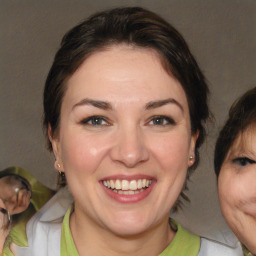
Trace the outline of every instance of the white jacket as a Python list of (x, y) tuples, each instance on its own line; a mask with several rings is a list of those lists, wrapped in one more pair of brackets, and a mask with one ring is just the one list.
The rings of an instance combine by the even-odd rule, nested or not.
[[(63, 218), (66, 212), (72, 203), (73, 201), (72, 197), (69, 192), (67, 188), (63, 188), (38, 211), (31, 219), (28, 223), (27, 227), (28, 247), (21, 247), (15, 246), (16, 256), (60, 256), (61, 230)], [(201, 243), (200, 250), (198, 256), (242, 256), (243, 254), (239, 243), (238, 241), (235, 248), (229, 247), (221, 243), (204, 238), (201, 238)]]

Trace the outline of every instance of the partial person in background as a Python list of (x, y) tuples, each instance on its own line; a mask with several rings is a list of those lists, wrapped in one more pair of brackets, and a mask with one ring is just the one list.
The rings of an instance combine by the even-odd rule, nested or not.
[(229, 117), (221, 131), (216, 144), (214, 161), (215, 165), (215, 172), (218, 178), (218, 189), (221, 208), (224, 218), (232, 230), (241, 242), (245, 256), (256, 255), (256, 86), (246, 93), (233, 104), (229, 112)]
[(24, 235), (20, 235), (21, 233), (25, 234), (25, 227), (27, 222), (35, 212), (39, 210), (42, 206), (54, 193), (54, 191), (50, 190), (40, 183), (25, 169), (18, 167), (10, 167), (0, 171), (0, 255), (7, 256), (15, 254), (13, 247), (15, 243), (20, 246), (25, 246), (27, 245)]
[(44, 123), (50, 149), (55, 155), (55, 168), (66, 178), (68, 188), (74, 197), (74, 204), (67, 203), (65, 189), (60, 190), (30, 221), (27, 226), (28, 247), (19, 248), (19, 255), (33, 256), (58, 255), (65, 256), (69, 255), (156, 256), (237, 255), (234, 250), (190, 233), (169, 217), (170, 210), (177, 209), (180, 196), (187, 198), (184, 193), (187, 187), (186, 182), (199, 161), (199, 148), (204, 141), (205, 133), (204, 125), (209, 115), (207, 102), (208, 88), (203, 75), (183, 38), (177, 30), (156, 14), (138, 7), (132, 8), (119, 8), (95, 14), (69, 31), (63, 39), (47, 78), (44, 91)]

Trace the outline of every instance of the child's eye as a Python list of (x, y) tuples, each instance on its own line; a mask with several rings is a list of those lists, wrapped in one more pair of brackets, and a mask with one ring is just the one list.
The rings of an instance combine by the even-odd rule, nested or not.
[(7, 214), (7, 210), (3, 208), (0, 207), (0, 212), (4, 214)]
[(237, 164), (241, 166), (245, 166), (249, 164), (255, 164), (256, 162), (253, 160), (246, 157), (239, 157), (234, 159), (233, 158), (232, 162)]
[(105, 117), (99, 116), (90, 116), (90, 117), (83, 119), (80, 123), (84, 125), (97, 126), (108, 126), (109, 124), (109, 123)]
[(165, 116), (155, 116), (153, 117), (152, 117), (148, 123), (150, 125), (155, 126), (159, 126), (174, 125), (175, 123), (175, 122), (172, 118)]

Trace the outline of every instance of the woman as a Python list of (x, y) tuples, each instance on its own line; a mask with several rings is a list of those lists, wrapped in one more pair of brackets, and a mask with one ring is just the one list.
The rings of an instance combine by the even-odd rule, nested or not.
[(44, 93), (44, 125), (48, 135), (49, 149), (53, 151), (55, 156), (55, 167), (61, 174), (66, 176), (68, 187), (74, 198), (74, 204), (70, 206), (68, 195), (65, 190), (61, 190), (28, 225), (28, 248), (20, 248), (20, 255), (141, 255), (208, 255), (209, 247), (214, 248), (212, 255), (232, 255), (231, 250), (195, 236), (183, 229), (174, 221), (169, 222), (169, 211), (177, 207), (180, 194), (186, 197), (183, 192), (186, 188), (186, 181), (199, 160), (198, 150), (204, 139), (205, 131), (204, 126), (209, 114), (207, 103), (208, 89), (204, 77), (181, 35), (169, 24), (155, 14), (142, 8), (120, 8), (96, 14), (75, 27), (64, 36), (46, 81)]
[(229, 112), (229, 117), (226, 123), (222, 129), (216, 144), (215, 155), (215, 171), (218, 178), (218, 187), (220, 204), (223, 215), (226, 221), (232, 230), (241, 242), (243, 247), (244, 255), (256, 255), (256, 86), (245, 94), (233, 104)]
[(0, 171), (0, 255), (6, 256), (13, 255), (14, 248), (14, 244), (26, 246), (26, 239), (24, 239), (25, 233), (25, 226), (27, 221), (36, 211), (40, 209), (45, 202), (53, 195), (53, 191), (47, 188), (36, 180), (27, 170), (19, 167), (10, 167)]

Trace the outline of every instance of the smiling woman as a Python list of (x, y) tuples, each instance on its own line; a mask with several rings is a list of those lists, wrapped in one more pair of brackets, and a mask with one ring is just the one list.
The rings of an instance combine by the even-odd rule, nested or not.
[(229, 113), (229, 117), (220, 134), (216, 144), (215, 155), (215, 171), (218, 178), (218, 187), (221, 209), (224, 217), (231, 228), (243, 245), (244, 255), (256, 255), (256, 128), (256, 87), (246, 93), (232, 105)]
[[(62, 103), (59, 135), (51, 138), (56, 160), (61, 166), (60, 170), (65, 172), (69, 187), (83, 215), (71, 215), (71, 225), (76, 233), (76, 223), (81, 227), (82, 219), (75, 219), (82, 217), (85, 213), (95, 220), (86, 224), (87, 229), (105, 228), (122, 235), (144, 232), (158, 223), (164, 216), (168, 218), (170, 204), (174, 205), (182, 189), (188, 168), (193, 163), (189, 159), (189, 155), (193, 155), (196, 137), (191, 135), (189, 112), (185, 94), (179, 82), (173, 78), (163, 69), (158, 56), (153, 50), (137, 48), (126, 45), (119, 45), (91, 55), (66, 82), (67, 89)], [(83, 96), (94, 100), (100, 100), (109, 107), (103, 109), (91, 104), (78, 104)], [(165, 104), (158, 106), (157, 102), (165, 100)], [(101, 225), (95, 224), (100, 219)], [(176, 104), (166, 98), (175, 100)], [(175, 235), (170, 232), (170, 236)]]
[(28, 248), (19, 248), (19, 255), (52, 255), (141, 255), (181, 255), (235, 255), (232, 250), (187, 232), (177, 223), (169, 218), (169, 210), (177, 208), (179, 197), (186, 188), (186, 181), (199, 160), (198, 150), (204, 139), (205, 131), (204, 126), (209, 114), (207, 103), (208, 89), (204, 77), (181, 35), (169, 24), (155, 14), (142, 8), (120, 8), (96, 14), (75, 27), (64, 36), (46, 81), (44, 93), (44, 124), (49, 144), (49, 148), (55, 155), (55, 168), (66, 177), (68, 187), (74, 199), (74, 204), (69, 204), (69, 199), (65, 200), (66, 190), (62, 190), (32, 219), (27, 227), (28, 241)]

